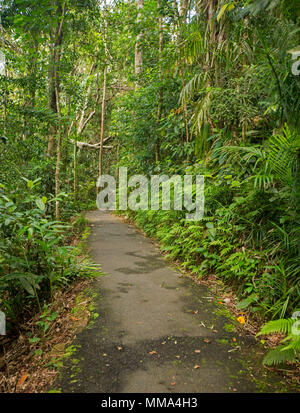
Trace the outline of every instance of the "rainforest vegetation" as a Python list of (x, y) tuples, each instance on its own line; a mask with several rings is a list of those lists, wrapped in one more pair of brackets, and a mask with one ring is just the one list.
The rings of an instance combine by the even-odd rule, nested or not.
[(185, 220), (185, 211), (128, 211), (128, 215), (150, 236), (157, 239), (170, 258), (181, 262), (184, 268), (196, 276), (205, 278), (212, 274), (235, 290), (240, 310), (250, 311), (254, 318), (270, 322), (263, 329), (264, 334), (277, 331), (287, 334), (288, 340), (282, 344), (284, 351), (272, 352), (266, 362), (295, 361), (300, 350), (299, 334), (293, 328), (293, 315), (300, 307), (300, 62), (300, 2), (296, 0), (5, 0), (1, 2), (0, 47), (0, 308), (7, 316), (7, 329), (17, 329), (22, 319), (35, 311), (41, 311), (56, 289), (63, 288), (79, 276), (90, 276), (90, 264), (78, 261), (78, 250), (67, 245), (66, 236), (70, 230), (70, 218), (81, 212), (95, 207), (97, 177), (103, 173), (115, 176), (119, 166), (126, 166), (130, 174), (180, 174), (205, 175), (205, 212), (202, 221), (193, 222)]

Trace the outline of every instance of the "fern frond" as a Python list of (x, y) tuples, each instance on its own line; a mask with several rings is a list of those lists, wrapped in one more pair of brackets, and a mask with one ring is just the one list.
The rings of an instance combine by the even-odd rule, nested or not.
[(292, 326), (295, 322), (295, 319), (291, 318), (289, 319), (283, 319), (273, 320), (265, 324), (257, 335), (257, 336), (270, 334), (271, 333), (275, 333), (290, 334), (291, 332)]
[(273, 135), (269, 140), (268, 157), (268, 163), (271, 171), (272, 171), (283, 181), (289, 181), (292, 179), (293, 171), (296, 167), (295, 163), (297, 162), (297, 153), (300, 147), (300, 136), (293, 132), (291, 132), (287, 125), (286, 125), (281, 134), (277, 135)]
[(276, 365), (287, 362), (287, 361), (291, 362), (295, 362), (297, 360), (295, 352), (293, 349), (287, 349), (283, 346), (281, 346), (277, 348), (268, 352), (263, 361), (263, 364), (268, 365)]
[(291, 342), (288, 346), (285, 346), (285, 349), (288, 350), (288, 349), (292, 349), (298, 353), (300, 352), (300, 335), (297, 336), (293, 335), (289, 337), (292, 341)]

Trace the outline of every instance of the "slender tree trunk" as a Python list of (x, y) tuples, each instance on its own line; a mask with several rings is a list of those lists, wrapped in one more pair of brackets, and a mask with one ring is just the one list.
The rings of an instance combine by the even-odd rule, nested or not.
[[(55, 61), (56, 57), (55, 48), (58, 47), (54, 45), (54, 50), (52, 51), (51, 62), (49, 68), (48, 78), (49, 86), (49, 108), (53, 113), (57, 113), (56, 100), (55, 83), (55, 67), (58, 62)], [(54, 156), (55, 152), (55, 141), (56, 129), (55, 125), (52, 124), (52, 122), (49, 122), (49, 130), (47, 150), (47, 156), (52, 157)]]
[[(119, 159), (119, 150), (120, 144), (121, 143), (117, 142), (116, 150), (116, 154), (115, 165), (118, 165)], [(119, 179), (118, 168), (116, 168), (115, 171), (115, 176), (117, 187), (119, 184)]]
[[(187, 17), (190, 1), (188, 0), (180, 0), (180, 11), (179, 13), (182, 20), (182, 24), (186, 25), (187, 21)], [(189, 143), (188, 115), (187, 106), (185, 95), (183, 95), (183, 109), (184, 113), (185, 129), (185, 141)], [(181, 66), (179, 71), (182, 81), (182, 88), (184, 91), (185, 87), (185, 82), (183, 69), (182, 69), (187, 62), (185, 58)], [(180, 35), (179, 42), (183, 40)], [(187, 162), (189, 161), (188, 156), (187, 154)]]
[(215, 41), (216, 43), (216, 28), (214, 20), (215, 12), (216, 14), (217, 4), (216, 0), (209, 0), (208, 15), (208, 51), (207, 53), (208, 61), (210, 68), (214, 68), (214, 57), (213, 50), (216, 46)]
[[(57, 110), (59, 121), (59, 127), (57, 136), (56, 157), (55, 179), (55, 196), (58, 198), (60, 191), (60, 175), (61, 159), (61, 155), (62, 133), (62, 121), (61, 117), (60, 100), (58, 86), (57, 84), (56, 89), (56, 96)], [(55, 211), (56, 219), (60, 219), (60, 200), (56, 199), (56, 209)]]
[(103, 144), (104, 140), (105, 122), (106, 101), (107, 85), (107, 66), (105, 66), (104, 71), (103, 92), (102, 100), (101, 121), (100, 139), (99, 152), (99, 176), (101, 176), (103, 172)]
[[(185, 121), (186, 135), (186, 142), (189, 142), (189, 137), (188, 120), (188, 116), (187, 105), (185, 95), (183, 98), (183, 105)], [(182, 79), (183, 91), (185, 88), (185, 81), (184, 77), (183, 72), (184, 71), (180, 70), (180, 74)]]
[(190, 1), (188, 0), (180, 0), (180, 15), (182, 19), (184, 24), (186, 23), (188, 10)]
[[(159, 94), (158, 106), (157, 117), (157, 129), (159, 128), (162, 112), (163, 102), (162, 71), (162, 64), (163, 42), (163, 19), (161, 11), (161, 0), (157, 0), (157, 5), (159, 12), (158, 22), (159, 36), (159, 56), (158, 54), (159, 62), (159, 85), (160, 83)], [(160, 140), (159, 133), (157, 130), (156, 150), (156, 162), (158, 163), (160, 159), (160, 147), (161, 143)]]
[[(6, 134), (7, 118), (7, 87), (5, 83), (4, 92), (4, 114), (3, 131), (4, 135)], [(0, 14), (0, 29), (1, 41), (1, 45), (3, 49), (3, 54), (4, 52), (5, 45), (4, 34), (4, 30), (2, 25), (1, 16)], [(5, 66), (4, 74), (7, 79), (7, 68), (5, 64)]]
[(30, 105), (33, 109), (35, 106), (36, 93), (37, 81), (37, 57), (39, 49), (38, 43), (33, 34), (32, 35), (33, 47), (35, 51), (35, 56), (31, 58), (29, 72), (31, 79), (30, 85), (29, 85)]
[[(89, 121), (94, 115), (96, 111), (92, 111), (89, 115), (87, 120), (85, 120), (85, 117), (88, 106), (88, 103), (90, 99), (91, 90), (92, 88), (92, 84), (90, 83), (87, 89), (83, 107), (80, 114), (79, 118), (79, 122), (77, 128), (77, 135), (80, 135), (83, 131), (86, 125)], [(95, 67), (95, 62), (93, 62), (89, 72), (89, 76), (91, 76), (94, 71)]]
[(77, 145), (75, 141), (74, 145), (73, 156), (73, 184), (74, 200), (78, 199), (77, 198)]
[[(56, 29), (53, 41), (53, 47), (51, 55), (51, 61), (49, 67), (49, 72), (48, 76), (49, 80), (49, 107), (52, 112), (57, 113), (57, 104), (56, 87), (59, 93), (59, 78), (58, 67), (60, 59), (60, 52), (62, 43), (63, 35), (62, 30), (65, 16), (66, 8), (65, 2), (62, 7), (58, 1), (57, 3), (57, 14), (61, 15), (61, 19), (58, 23)], [(55, 136), (57, 132), (57, 129), (55, 125), (50, 124), (49, 127), (50, 135), (49, 133), (48, 139), (47, 156), (53, 157), (55, 153)]]
[[(142, 43), (143, 33), (141, 28), (140, 31), (136, 38), (135, 59), (135, 75), (138, 76), (142, 70), (143, 60)], [(144, 8), (144, 0), (138, 0), (137, 7), (138, 10), (137, 21), (138, 24), (141, 23), (142, 17), (142, 12)], [(136, 81), (136, 87), (138, 87), (138, 81)]]
[[(59, 70), (60, 52), (62, 41), (62, 31), (66, 9), (66, 5), (64, 2), (61, 14), (61, 20), (57, 28), (56, 35), (57, 33), (56, 42), (57, 45), (54, 49), (54, 61), (53, 74), (54, 90), (51, 91), (51, 99), (55, 99), (55, 104), (56, 112), (58, 116), (58, 131), (57, 135), (56, 156), (55, 179), (55, 194), (56, 198), (58, 198), (60, 191), (60, 178), (61, 156), (61, 150), (63, 129), (60, 102), (60, 93)], [(60, 200), (56, 199), (56, 204), (55, 213), (56, 219), (60, 219)]]
[(104, 0), (104, 34), (105, 56), (105, 63), (103, 75), (103, 89), (102, 98), (101, 121), (100, 139), (99, 146), (99, 176), (103, 175), (103, 148), (105, 128), (106, 103), (107, 87), (107, 81), (108, 63), (108, 59), (109, 53), (106, 38), (108, 29), (108, 25), (106, 11), (106, 0)]

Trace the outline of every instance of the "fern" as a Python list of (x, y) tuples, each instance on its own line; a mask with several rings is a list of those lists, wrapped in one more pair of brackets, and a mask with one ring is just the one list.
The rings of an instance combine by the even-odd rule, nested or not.
[(297, 153), (300, 148), (300, 135), (291, 132), (287, 125), (286, 125), (281, 134), (272, 136), (269, 141), (269, 150), (267, 162), (269, 164), (270, 170), (276, 174), (283, 182), (290, 182), (293, 178), (293, 173), (298, 168), (297, 161)]
[(292, 325), (294, 324), (295, 320), (296, 319), (291, 318), (289, 319), (285, 319), (273, 320), (264, 325), (258, 335), (265, 335), (273, 333), (275, 333), (290, 334), (291, 332)]
[(287, 362), (293, 362), (299, 361), (300, 345), (300, 333), (299, 329), (298, 327), (295, 332), (295, 326), (296, 318), (290, 318), (288, 319), (280, 319), (271, 321), (264, 325), (261, 330), (257, 335), (257, 336), (269, 334), (274, 333), (281, 333), (287, 336), (282, 340), (282, 343), (289, 343), (285, 345), (282, 344), (275, 349), (270, 350), (265, 357), (263, 361), (264, 365), (275, 365)]
[(291, 362), (295, 362), (297, 359), (294, 351), (290, 349), (288, 350), (283, 346), (281, 346), (277, 348), (268, 352), (263, 361), (264, 365), (276, 365), (284, 363), (288, 361)]

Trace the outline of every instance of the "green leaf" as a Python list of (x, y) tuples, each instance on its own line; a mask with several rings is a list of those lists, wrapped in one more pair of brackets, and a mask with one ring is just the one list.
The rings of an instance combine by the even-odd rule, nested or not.
[(24, 289), (29, 293), (29, 294), (34, 296), (35, 294), (35, 293), (32, 283), (30, 283), (26, 278), (22, 278), (22, 276), (19, 280)]
[(19, 236), (21, 236), (25, 231), (26, 233), (26, 231), (28, 228), (28, 226), (25, 226), (22, 228), (21, 229), (17, 234)]
[(38, 337), (34, 337), (29, 339), (30, 343), (36, 343), (40, 341), (40, 338)]
[(45, 209), (45, 203), (44, 203), (42, 198), (39, 198), (35, 200), (36, 204), (40, 210), (44, 211)]
[(247, 297), (247, 298), (237, 303), (237, 309), (240, 310), (247, 308), (250, 304), (251, 304), (256, 300), (252, 297)]
[(27, 187), (30, 189), (32, 189), (34, 185), (34, 182), (32, 180), (28, 180), (30, 181), (27, 181)]
[(33, 229), (34, 228), (30, 227), (28, 229), (28, 238), (29, 240), (32, 239), (33, 233)]
[(221, 7), (220, 11), (217, 17), (217, 21), (219, 22), (222, 17), (227, 9), (228, 7), (229, 11), (233, 9), (235, 7), (233, 3), (229, 2), (231, 3), (227, 3)]

